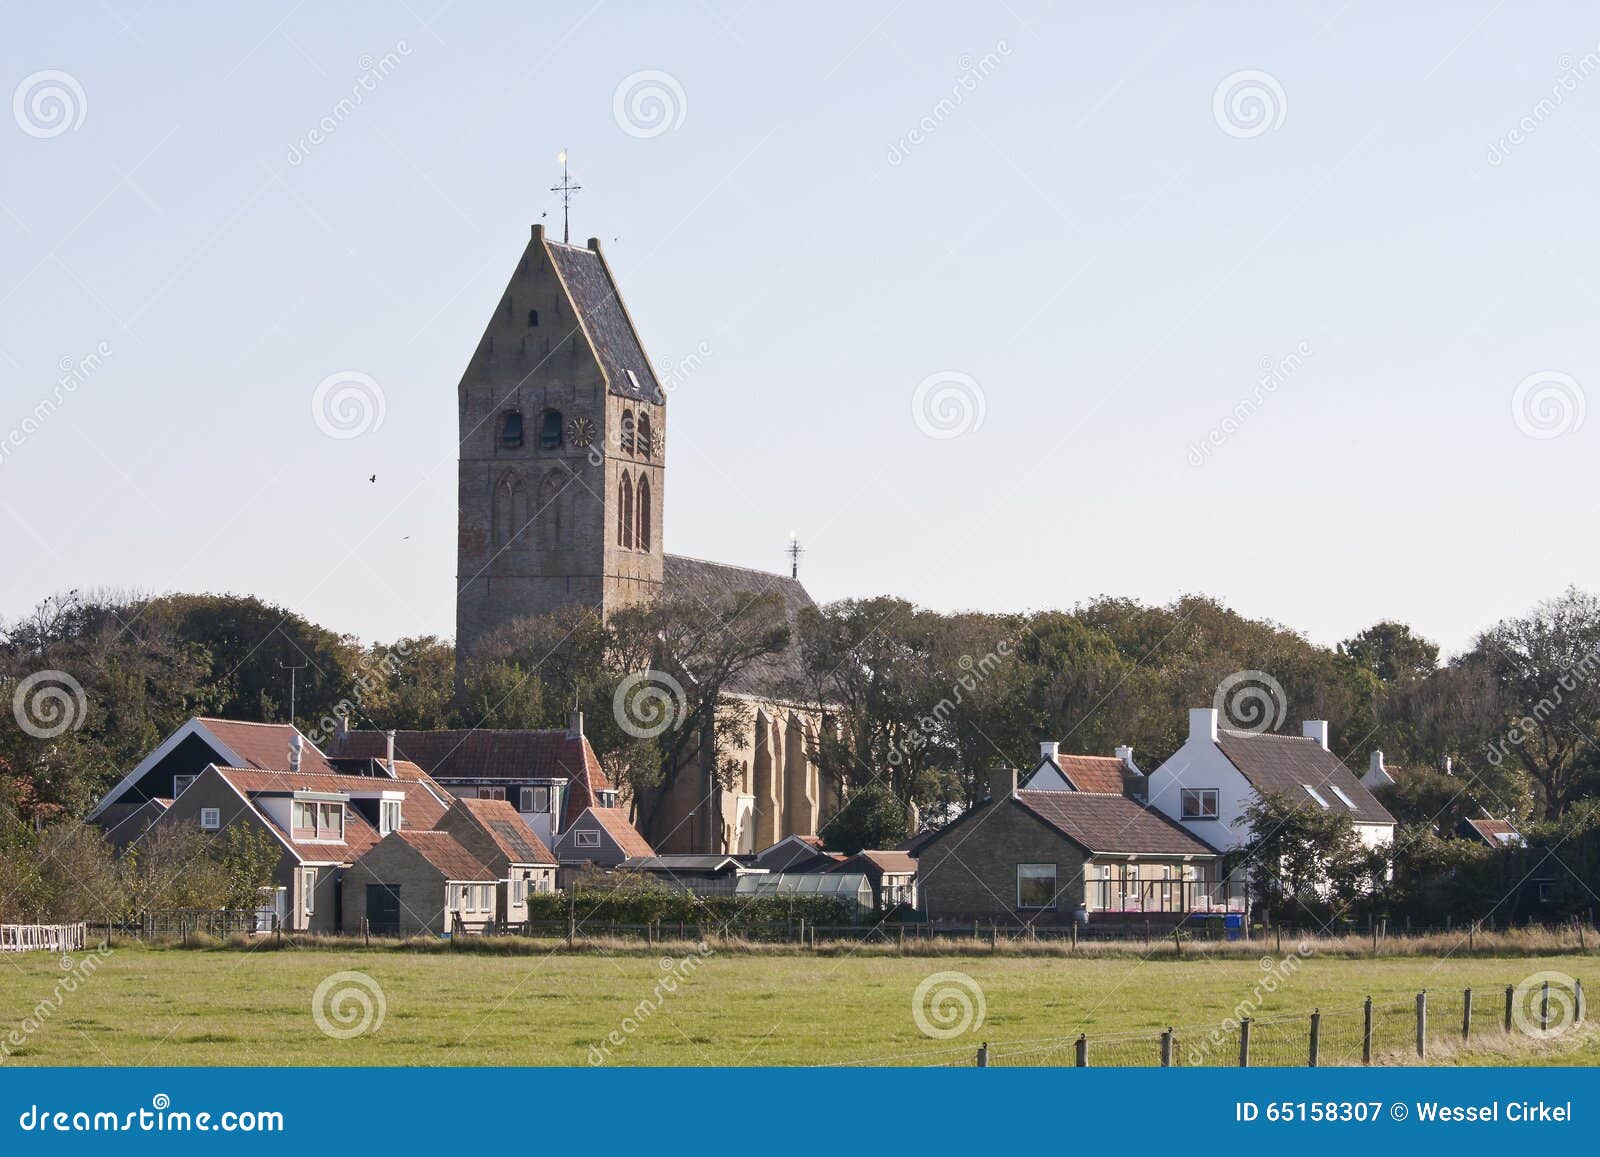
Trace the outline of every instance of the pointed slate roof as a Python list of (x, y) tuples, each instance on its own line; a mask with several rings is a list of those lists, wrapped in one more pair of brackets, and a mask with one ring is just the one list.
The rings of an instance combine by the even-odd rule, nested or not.
[(546, 246), (584, 331), (599, 360), (611, 393), (659, 405), (666, 399), (602, 256), (597, 250), (548, 241)]

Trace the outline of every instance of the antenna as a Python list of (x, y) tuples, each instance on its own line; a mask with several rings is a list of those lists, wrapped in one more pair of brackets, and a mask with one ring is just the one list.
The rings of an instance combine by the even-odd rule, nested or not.
[(560, 193), (563, 212), (563, 243), (570, 243), (570, 228), (569, 213), (571, 197), (574, 192), (581, 190), (582, 186), (571, 183), (567, 166), (567, 151), (564, 147), (558, 154), (557, 160), (562, 166), (562, 179), (560, 184), (550, 187), (551, 192)]
[(791, 531), (789, 536), (790, 544), (786, 552), (791, 558), (791, 578), (798, 579), (798, 563), (800, 558), (805, 552), (798, 542), (798, 531)]
[(288, 721), (291, 727), (295, 725), (296, 689), (297, 685), (296, 678), (298, 671), (306, 669), (309, 664), (291, 665), (285, 663), (280, 660), (279, 665), (280, 669), (289, 670), (291, 677), (291, 699), (289, 717)]

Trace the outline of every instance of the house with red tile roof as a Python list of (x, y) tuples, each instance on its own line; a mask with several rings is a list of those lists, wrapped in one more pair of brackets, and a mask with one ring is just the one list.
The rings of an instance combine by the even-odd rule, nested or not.
[(476, 934), (495, 926), (500, 916), (497, 875), (448, 832), (401, 830), (389, 833), (354, 862), (343, 876), (342, 928), (348, 934), (367, 930), (376, 935), (398, 936)]
[(1115, 756), (1061, 754), (1059, 742), (1045, 741), (1040, 744), (1040, 759), (1023, 784), (1025, 790), (1049, 790), (1082, 791), (1143, 797), (1144, 775), (1134, 761), (1132, 747), (1117, 747)]
[(573, 712), (565, 729), (458, 729), (387, 732), (343, 730), (329, 743), (328, 758), (339, 765), (383, 759), (392, 742), (394, 755), (414, 762), (455, 797), (505, 800), (544, 845), (553, 848), (564, 830), (589, 806), (614, 807), (618, 793), (602, 769), (584, 732), (581, 712)]
[(438, 823), (438, 829), (453, 836), (486, 867), (494, 874), (498, 882), (498, 910), (504, 923), (519, 924), (528, 920), (527, 896), (531, 893), (549, 893), (556, 890), (557, 861), (553, 853), (532, 832), (513, 807), (504, 800), (469, 798), (456, 800)]
[(345, 870), (392, 831), (430, 831), (438, 825), (452, 801), (447, 793), (412, 764), (395, 760), (391, 776), (342, 776), (320, 761), (301, 764), (301, 770), (268, 770), (210, 765), (196, 775), (150, 827), (150, 834), (175, 825), (187, 825), (216, 837), (238, 823), (267, 833), (282, 849), (274, 873), (275, 895), (271, 902), (280, 928), (290, 931), (333, 932), (344, 926), (340, 881)]

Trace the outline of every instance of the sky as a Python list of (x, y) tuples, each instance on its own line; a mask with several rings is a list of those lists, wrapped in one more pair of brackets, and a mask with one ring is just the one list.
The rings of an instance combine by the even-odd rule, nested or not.
[[(818, 601), (892, 593), (941, 610), (1064, 608), (1104, 594), (1161, 603), (1198, 591), (1331, 644), (1380, 619), (1400, 619), (1455, 652), (1480, 630), (1569, 586), (1600, 587), (1595, 475), (1600, 417), (1584, 420), (1600, 364), (1593, 338), (1600, 297), (1600, 15), (1584, 4), (1036, 4), (470, 3), (181, 5), (106, 0), (2, 6), (0, 180), (0, 618), (65, 589), (248, 592), (370, 641), (454, 630), (456, 384), (536, 220), (559, 228), (558, 151), (570, 152), (573, 239), (600, 236), (653, 361), (670, 376), (664, 538), (668, 551), (779, 571), (791, 529), (805, 548), (801, 576)], [(341, 427), (326, 411), (329, 381), (356, 384), (369, 405)]]

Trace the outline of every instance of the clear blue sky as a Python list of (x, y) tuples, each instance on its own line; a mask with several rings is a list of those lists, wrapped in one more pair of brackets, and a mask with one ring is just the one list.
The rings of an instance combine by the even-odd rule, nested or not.
[[(1382, 617), (1402, 618), (1449, 648), (1566, 585), (1600, 586), (1595, 474), (1600, 413), (1578, 424), (1581, 391), (1600, 388), (1599, 315), (1600, 17), (1586, 4), (1044, 5), (474, 4), (178, 5), (111, 1), (6, 5), (0, 55), (0, 262), (0, 615), (67, 587), (248, 591), (370, 640), (453, 629), (456, 382), (534, 220), (555, 209), (556, 151), (571, 149), (575, 238), (601, 235), (657, 365), (708, 349), (670, 399), (666, 540), (670, 551), (777, 570), (791, 528), (808, 548), (802, 575), (818, 599), (893, 592), (940, 609), (1061, 607), (1105, 592), (1156, 601), (1201, 591), (1330, 643)], [(382, 426), (351, 439), (328, 438), (310, 411), (318, 382), (346, 369), (371, 375), (385, 398)], [(981, 400), (981, 425), (938, 439), (913, 414), (921, 381), (943, 373)], [(618, 87), (638, 73), (668, 101), (665, 121), (617, 110)], [(99, 360), (41, 421), (24, 420), (91, 354)], [(1292, 365), (1262, 391), (1263, 363)]]

